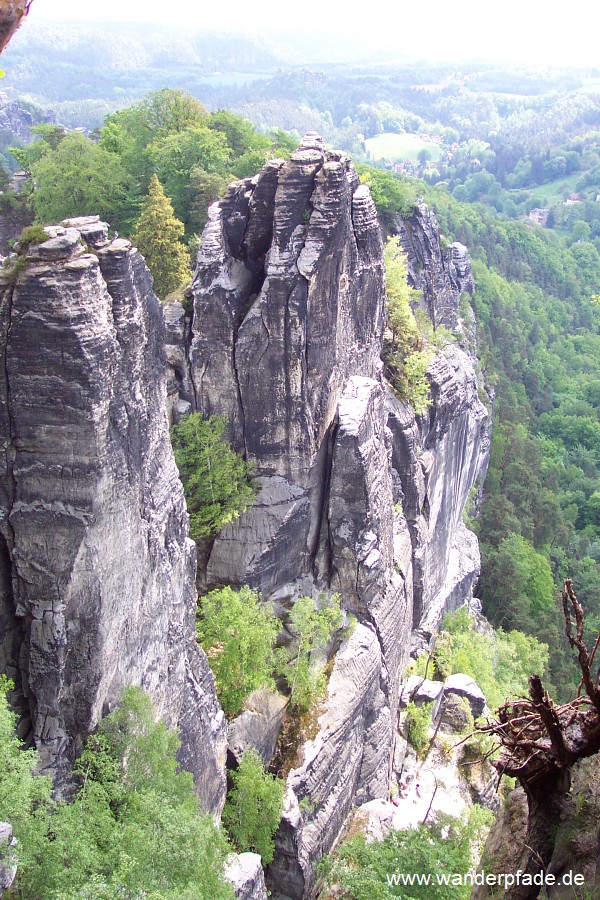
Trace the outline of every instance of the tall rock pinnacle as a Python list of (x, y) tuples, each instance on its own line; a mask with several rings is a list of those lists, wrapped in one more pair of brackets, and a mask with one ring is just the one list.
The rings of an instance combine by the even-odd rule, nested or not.
[(0, 373), (1, 485), (0, 510), (0, 668), (14, 679), (24, 717), (20, 730), (37, 744), (43, 768), (62, 777), (99, 718), (118, 702), (123, 685), (139, 685), (152, 696), (158, 713), (181, 732), (181, 760), (194, 774), (205, 807), (219, 811), (224, 795), (225, 725), (206, 660), (194, 641), (195, 547), (188, 537), (185, 503), (171, 449), (165, 412), (165, 374), (162, 318), (143, 259), (126, 240), (107, 240), (107, 227), (95, 217), (47, 229), (50, 239), (28, 251), (24, 270), (3, 290), (0, 341), (3, 364)]
[(205, 414), (224, 414), (230, 422), (233, 441), (255, 467), (261, 489), (254, 508), (238, 522), (226, 528), (215, 543), (208, 565), (209, 581), (248, 582), (264, 591), (315, 571), (322, 535), (324, 473), (334, 436), (338, 404), (350, 375), (379, 376), (385, 293), (380, 234), (374, 204), (346, 155), (324, 151), (321, 139), (310, 134), (287, 162), (273, 160), (254, 178), (232, 184), (224, 198), (211, 207), (194, 283), (194, 323), (190, 357), (195, 407)]

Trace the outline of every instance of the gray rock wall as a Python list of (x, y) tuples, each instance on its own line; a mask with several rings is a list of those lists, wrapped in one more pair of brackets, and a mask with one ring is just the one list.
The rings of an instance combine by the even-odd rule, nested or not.
[(459, 242), (443, 247), (435, 214), (421, 199), (413, 214), (406, 218), (397, 220), (395, 224), (403, 247), (407, 254), (409, 283), (422, 292), (422, 305), (436, 328), (441, 325), (453, 330), (457, 327), (457, 313), (460, 296), (463, 292), (471, 294), (474, 288), (474, 283), (466, 247)]
[[(106, 240), (107, 226), (85, 219), (65, 228), (50, 229), (51, 239), (31, 250), (14, 286), (5, 286), (2, 301), (0, 408), (2, 433), (0, 515), (3, 596), (0, 605), (3, 634), (1, 667), (15, 679), (25, 717), (23, 728), (39, 749), (42, 768), (63, 778), (87, 734), (118, 701), (123, 685), (139, 685), (151, 695), (158, 713), (182, 734), (181, 762), (193, 772), (205, 807), (218, 812), (224, 799), (225, 724), (206, 659), (195, 643), (195, 547), (188, 537), (184, 497), (170, 446), (165, 408), (166, 384), (162, 317), (144, 261), (126, 240)], [(80, 236), (96, 249), (89, 253), (82, 245)]]
[[(256, 177), (232, 184), (223, 199), (211, 207), (193, 284), (194, 308), (191, 341), (187, 346), (169, 348), (174, 360), (188, 359), (193, 405), (203, 413), (228, 417), (232, 442), (253, 463), (260, 491), (252, 508), (222, 530), (214, 542), (206, 568), (206, 583), (250, 584), (274, 600), (282, 612), (300, 593), (340, 592), (343, 608), (359, 620), (337, 653), (315, 738), (301, 748), (301, 762), (288, 776), (285, 813), (277, 836), (277, 853), (266, 879), (276, 898), (310, 897), (314, 884), (314, 863), (334, 844), (353, 805), (388, 795), (397, 717), (399, 679), (408, 657), (412, 628), (432, 629), (445, 609), (468, 598), (480, 566), (476, 539), (462, 524), (463, 507), (487, 455), (486, 409), (478, 399), (476, 372), (467, 353), (451, 347), (432, 362), (429, 373), (433, 403), (430, 412), (419, 420), (384, 384), (380, 359), (385, 308), (381, 238), (371, 198), (346, 157), (324, 151), (320, 140), (311, 134), (288, 162), (272, 161)], [(436, 325), (456, 326), (460, 293), (473, 285), (464, 247), (443, 251), (434, 215), (422, 205), (402, 227), (413, 283), (424, 290), (424, 306)]]
[(414, 587), (413, 598), (413, 625), (428, 636), (434, 632), (444, 611), (455, 609), (470, 597), (481, 568), (477, 538), (464, 525), (462, 517), (471, 489), (484, 475), (489, 452), (489, 415), (479, 397), (477, 377), (472, 358), (456, 345), (451, 345), (433, 359), (428, 370), (433, 403), (427, 414), (418, 421), (409, 406), (388, 394), (389, 424), (393, 436), (392, 464), (400, 479), (402, 508), (411, 534)]
[(224, 199), (211, 207), (194, 282), (194, 321), (190, 356), (196, 408), (206, 414), (219, 413), (229, 417), (233, 441), (255, 467), (261, 489), (255, 505), (245, 516), (225, 528), (215, 542), (207, 569), (208, 582), (248, 583), (267, 593), (312, 571), (318, 550), (324, 500), (337, 408), (349, 376), (356, 374), (372, 377), (378, 373), (384, 310), (384, 282), (380, 234), (369, 190), (359, 185), (355, 171), (346, 156), (324, 152), (320, 139), (310, 139), (285, 163), (273, 161), (256, 177), (231, 185)]

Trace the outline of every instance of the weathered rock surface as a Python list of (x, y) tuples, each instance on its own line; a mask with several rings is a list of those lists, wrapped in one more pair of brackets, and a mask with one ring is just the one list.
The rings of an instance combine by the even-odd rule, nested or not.
[(226, 880), (230, 882), (234, 890), (235, 895), (238, 900), (267, 900), (267, 893), (261, 861), (261, 857), (255, 853), (248, 852), (240, 854), (236, 854), (229, 860), (224, 873)]
[(420, 704), (427, 703), (438, 703), (441, 699), (444, 689), (444, 683), (423, 678), (419, 676), (412, 675), (407, 678), (403, 685), (400, 700), (401, 707), (405, 707), (410, 703)]
[(16, 876), (17, 871), (16, 856), (16, 840), (13, 836), (13, 831), (12, 826), (8, 823), (0, 822), (0, 897), (5, 890), (10, 888)]
[[(336, 839), (355, 801), (359, 803), (387, 794), (389, 747), (386, 742), (389, 738), (390, 716), (382, 686), (383, 656), (374, 628), (358, 623), (352, 634), (342, 645), (336, 657), (317, 736), (302, 747), (303, 764), (292, 771), (288, 778), (283, 817), (276, 841), (276, 858), (268, 870), (268, 880), (275, 897), (307, 897), (314, 882), (313, 864)], [(366, 736), (370, 732), (375, 739), (380, 710), (383, 716), (382, 741), (367, 743)]]
[(269, 162), (257, 177), (232, 184), (224, 198), (210, 208), (194, 283), (194, 320), (190, 356), (196, 408), (205, 414), (218, 413), (228, 417), (235, 446), (246, 454), (260, 478), (261, 492), (254, 507), (217, 537), (208, 565), (208, 581), (247, 582), (266, 593), (311, 571), (319, 545), (327, 470), (332, 450), (338, 405), (350, 375), (376, 376), (380, 368), (379, 358), (384, 316), (384, 289), (380, 234), (372, 201), (346, 156), (324, 152), (321, 141), (311, 136), (289, 160)]
[[(0, 556), (2, 597), (0, 603), (0, 667), (15, 679), (29, 735), (39, 749), (42, 769), (64, 776), (87, 735), (118, 700), (124, 685), (139, 685), (151, 695), (159, 715), (182, 735), (181, 762), (194, 773), (203, 804), (218, 812), (224, 799), (225, 724), (207, 661), (195, 642), (195, 547), (188, 537), (184, 497), (170, 446), (165, 408), (165, 373), (162, 317), (144, 261), (126, 240), (107, 240), (107, 228), (95, 217), (48, 229), (49, 240), (27, 252), (27, 267), (3, 290), (0, 341), (3, 363), (0, 373)], [(95, 249), (87, 253), (79, 236)]]
[(361, 805), (354, 810), (348, 824), (348, 836), (358, 833), (363, 835), (367, 843), (383, 840), (393, 826), (393, 819), (396, 808), (389, 800), (377, 799)]
[(444, 696), (445, 698), (453, 695), (464, 698), (468, 701), (473, 717), (477, 718), (484, 715), (487, 706), (485, 696), (473, 678), (464, 674), (459, 673), (449, 676), (444, 683)]
[(457, 325), (457, 313), (460, 296), (463, 292), (471, 294), (475, 288), (467, 251), (463, 244), (456, 242), (445, 248), (441, 245), (439, 228), (434, 212), (421, 200), (418, 204), (414, 214), (395, 223), (404, 249), (407, 253), (409, 281), (413, 287), (422, 291), (422, 305), (436, 328), (441, 325), (454, 330)]
[[(388, 797), (396, 724), (400, 673), (406, 662), (412, 627), (435, 628), (444, 610), (459, 605), (469, 596), (479, 568), (478, 543), (462, 523), (463, 507), (488, 454), (487, 411), (478, 398), (477, 380), (470, 356), (455, 346), (444, 351), (429, 366), (433, 403), (429, 414), (417, 420), (409, 407), (392, 396), (382, 378), (381, 351), (384, 317), (382, 243), (372, 201), (346, 156), (325, 152), (321, 140), (311, 134), (289, 161), (271, 161), (256, 177), (231, 184), (224, 198), (211, 206), (193, 283), (194, 309), (190, 344), (172, 353), (180, 361), (188, 358), (194, 408), (206, 415), (221, 414), (229, 419), (231, 440), (254, 466), (259, 490), (254, 506), (220, 532), (213, 544), (205, 571), (206, 583), (251, 584), (284, 611), (301, 593), (340, 592), (343, 607), (358, 618), (356, 629), (336, 655), (316, 737), (301, 748), (302, 762), (288, 776), (285, 810), (267, 880), (276, 898), (308, 898), (314, 888), (314, 862), (333, 845), (353, 804)], [(405, 224), (418, 270), (432, 290), (428, 310), (435, 323), (454, 326), (461, 291), (469, 286), (468, 260), (457, 246), (454, 263), (442, 249), (433, 217), (424, 206)], [(443, 280), (444, 297), (436, 297)]]
[(256, 690), (245, 700), (243, 712), (228, 724), (228, 749), (238, 764), (245, 751), (251, 748), (260, 754), (266, 769), (274, 754), (279, 734), (288, 702), (288, 698), (277, 692), (265, 690)]
[(392, 464), (398, 475), (401, 487), (401, 503), (411, 536), (413, 551), (413, 625), (428, 636), (435, 632), (443, 611), (456, 609), (470, 596), (480, 570), (478, 540), (464, 525), (462, 517), (470, 492), (485, 470), (489, 452), (489, 416), (479, 397), (477, 379), (471, 358), (454, 344), (433, 358), (428, 371), (433, 402), (428, 415), (417, 422), (410, 407), (390, 396), (388, 424), (393, 434)]

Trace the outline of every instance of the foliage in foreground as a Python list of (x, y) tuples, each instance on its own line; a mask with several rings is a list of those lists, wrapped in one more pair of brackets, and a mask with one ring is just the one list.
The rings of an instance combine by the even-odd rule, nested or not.
[[(548, 647), (532, 636), (516, 631), (506, 633), (501, 629), (484, 633), (478, 632), (466, 609), (462, 608), (451, 614), (446, 614), (436, 641), (433, 654), (434, 676), (443, 679), (452, 674), (464, 673), (473, 677), (483, 692), (490, 707), (495, 708), (505, 701), (507, 697), (521, 695), (527, 691), (528, 678), (532, 670), (543, 675), (548, 662)], [(426, 657), (421, 656), (417, 664), (417, 674), (424, 674)]]
[(240, 852), (253, 851), (260, 854), (264, 866), (268, 865), (274, 858), (274, 836), (281, 819), (285, 786), (283, 781), (264, 771), (262, 760), (256, 751), (250, 749), (244, 755), (237, 770), (230, 773), (233, 784), (223, 812), (223, 822)]
[[(436, 874), (466, 873), (472, 865), (472, 844), (480, 835), (483, 828), (492, 818), (491, 813), (474, 805), (466, 822), (441, 815), (438, 822), (421, 825), (415, 829), (390, 832), (383, 841), (368, 844), (359, 836), (342, 843), (330, 858), (321, 865), (327, 887), (336, 887), (336, 896), (343, 900), (390, 900), (397, 897), (406, 900), (468, 900), (471, 886), (439, 885), (434, 882)], [(431, 884), (406, 886), (390, 884), (388, 877), (395, 873), (432, 875)]]
[(196, 541), (208, 538), (246, 509), (253, 501), (256, 491), (251, 479), (249, 466), (241, 456), (233, 451), (225, 439), (226, 419), (216, 415), (204, 420), (200, 413), (192, 413), (171, 429), (171, 437), (176, 461), (184, 489), (187, 506), (190, 517), (190, 536)]
[(227, 586), (211, 592), (201, 599), (197, 627), (198, 639), (206, 653), (214, 675), (218, 698), (227, 716), (234, 716), (241, 711), (244, 698), (260, 687), (275, 687), (273, 674), (276, 666), (274, 646), (280, 624), (269, 606), (261, 604), (258, 593), (244, 585), (238, 592)]
[(146, 897), (158, 900), (228, 900), (234, 896), (221, 875), (229, 847), (209, 815), (200, 813), (190, 773), (179, 772), (176, 757), (179, 740), (162, 722), (155, 722), (150, 699), (138, 689), (126, 689), (121, 706), (103, 720), (81, 756), (77, 768), (81, 783), (72, 803), (51, 803), (49, 779), (31, 775), (35, 753), (22, 750), (14, 732), (14, 716), (6, 702), (7, 683), (3, 682), (0, 709), (0, 820), (11, 821), (18, 841), (19, 870), (9, 896), (29, 900), (74, 900), (87, 897), (99, 900)]

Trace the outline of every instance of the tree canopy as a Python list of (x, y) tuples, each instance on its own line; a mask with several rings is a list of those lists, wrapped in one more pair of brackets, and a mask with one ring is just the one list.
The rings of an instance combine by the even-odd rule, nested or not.
[(49, 779), (31, 774), (37, 758), (33, 751), (22, 749), (14, 731), (14, 717), (5, 700), (7, 682), (0, 684), (0, 819), (12, 823), (18, 842), (18, 873), (11, 893), (23, 900), (75, 900), (81, 898), (105, 900), (146, 895), (168, 900), (233, 900), (233, 892), (222, 876), (229, 847), (209, 814), (200, 812), (191, 774), (180, 771), (176, 756), (179, 738), (155, 717), (150, 698), (138, 689), (126, 689), (119, 707), (101, 722), (96, 733), (90, 737), (76, 767), (79, 784), (72, 802), (51, 802)]
[(54, 149), (46, 140), (36, 142), (33, 146), (41, 155), (29, 164), (35, 188), (31, 196), (36, 222), (47, 224), (59, 222), (66, 218), (87, 215), (98, 215), (119, 230), (127, 233), (131, 231), (133, 219), (129, 198), (132, 187), (132, 182), (120, 159), (77, 132), (70, 132), (62, 137)]

